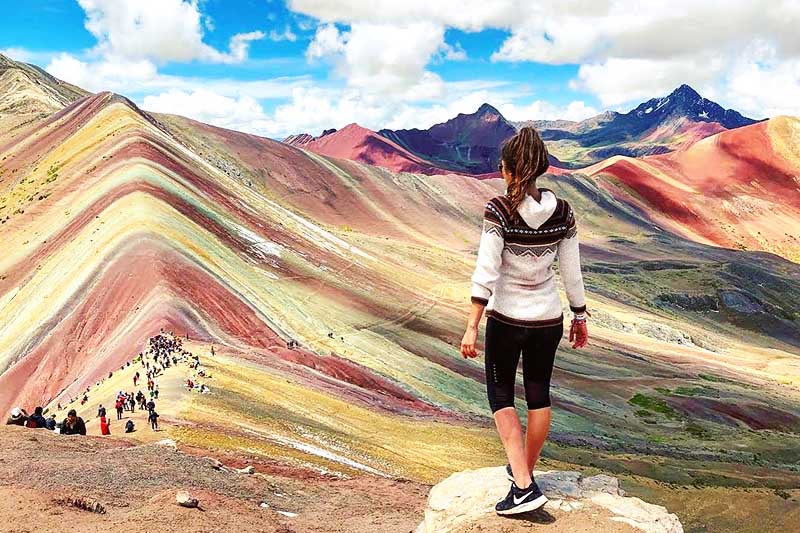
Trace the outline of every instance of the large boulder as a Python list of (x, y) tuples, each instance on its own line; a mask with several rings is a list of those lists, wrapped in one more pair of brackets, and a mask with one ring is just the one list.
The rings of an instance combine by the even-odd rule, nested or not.
[[(608, 524), (594, 524), (599, 531), (631, 530), (621, 524), (626, 524), (632, 528), (650, 533), (683, 533), (683, 527), (675, 514), (671, 514), (664, 507), (647, 503), (638, 498), (625, 496), (616, 478), (605, 475), (583, 477), (581, 473), (568, 471), (537, 472), (533, 473), (543, 492), (550, 500), (545, 507), (546, 512), (570, 512), (580, 509), (600, 509), (604, 512), (599, 514)], [(415, 533), (444, 533), (468, 530), (472, 524), (484, 521), (487, 516), (495, 515), (494, 505), (508, 493), (509, 486), (504, 467), (491, 467), (455, 473), (433, 487), (430, 492), (423, 522), (418, 527)], [(560, 531), (559, 527), (549, 531)]]

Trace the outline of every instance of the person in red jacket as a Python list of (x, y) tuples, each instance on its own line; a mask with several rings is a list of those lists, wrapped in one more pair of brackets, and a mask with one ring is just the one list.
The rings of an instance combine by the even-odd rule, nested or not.
[(100, 427), (101, 435), (110, 435), (110, 424), (106, 416), (102, 416), (101, 418), (100, 416)]

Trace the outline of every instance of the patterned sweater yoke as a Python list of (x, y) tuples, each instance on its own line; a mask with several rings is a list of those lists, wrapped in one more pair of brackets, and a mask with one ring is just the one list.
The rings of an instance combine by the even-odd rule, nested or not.
[(556, 324), (563, 320), (562, 305), (555, 282), (554, 261), (558, 259), (560, 272), (571, 311), (576, 313), (585, 311), (585, 298), (580, 263), (577, 226), (573, 210), (567, 201), (559, 198), (549, 189), (540, 189), (542, 198), (538, 202), (526, 194), (516, 214), (512, 213), (510, 201), (506, 195), (494, 197), (485, 204), (482, 230), (475, 270), (472, 277), (471, 301), (486, 306), (486, 314), (504, 322), (529, 327), (542, 327)]

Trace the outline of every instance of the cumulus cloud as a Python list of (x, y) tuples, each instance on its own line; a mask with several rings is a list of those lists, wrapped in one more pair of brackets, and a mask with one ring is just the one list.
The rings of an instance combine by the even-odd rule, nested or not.
[(454, 45), (444, 42), (440, 45), (439, 52), (440, 58), (444, 60), (455, 61), (462, 61), (467, 59), (466, 51), (462, 48), (461, 44), (457, 42)]
[(30, 62), (34, 60), (35, 55), (30, 51), (23, 48), (15, 47), (6, 48), (0, 49), (0, 54), (1, 54), (13, 60), (21, 62)]
[[(397, 29), (422, 21), (440, 29), (453, 28), (469, 32), (491, 28), (507, 31), (509, 35), (490, 58), (497, 62), (534, 62), (550, 64), (577, 64), (581, 69), (571, 88), (593, 92), (604, 105), (617, 105), (664, 93), (683, 83), (691, 83), (708, 95), (719, 94), (729, 106), (739, 101), (746, 102), (757, 115), (787, 108), (766, 92), (760, 97), (746, 86), (758, 82), (788, 90), (793, 89), (797, 62), (800, 58), (800, 40), (796, 36), (800, 21), (800, 3), (796, 0), (776, 0), (767, 7), (759, 0), (682, 0), (643, 3), (633, 0), (564, 2), (557, 0), (498, 0), (491, 2), (480, 0), (405, 0), (289, 0), (290, 9), (316, 19), (325, 25), (337, 24), (345, 27), (340, 36), (347, 35), (347, 26), (369, 25), (382, 28), (382, 38), (375, 41), (376, 49), (403, 36)], [(768, 64), (741, 65), (742, 51), (763, 40), (775, 51)], [(415, 58), (425, 64), (440, 57), (431, 53), (424, 41)], [(343, 74), (365, 82), (357, 69), (342, 69)], [(405, 75), (422, 77), (427, 69), (409, 70)], [(346, 47), (346, 39), (340, 39), (340, 45)], [(446, 45), (440, 39), (439, 50)]]
[(157, 70), (155, 65), (149, 60), (130, 61), (122, 58), (108, 57), (100, 61), (87, 62), (81, 60), (70, 54), (62, 53), (52, 59), (46, 68), (49, 73), (56, 77), (93, 92), (105, 90), (129, 90), (139, 84), (148, 82), (157, 78)]
[(99, 55), (116, 57), (131, 61), (150, 60), (156, 62), (201, 60), (224, 63), (237, 63), (246, 60), (249, 42), (265, 38), (264, 32), (256, 31), (234, 35), (230, 40), (228, 51), (220, 51), (203, 42), (203, 30), (209, 23), (200, 12), (197, 0), (78, 0), (86, 15), (85, 27), (99, 41), (95, 49)]
[(317, 59), (343, 52), (345, 48), (345, 44), (347, 36), (341, 33), (337, 27), (333, 24), (325, 24), (318, 27), (314, 36), (306, 51), (306, 57), (310, 60)]
[[(307, 57), (311, 60), (329, 57), (333, 62), (336, 73), (345, 79), (349, 86), (400, 98), (423, 99), (442, 96), (442, 82), (440, 77), (425, 68), (433, 56), (444, 47), (444, 27), (427, 21), (416, 21), (397, 24), (361, 22), (351, 24), (349, 32), (342, 32), (333, 24), (320, 25), (307, 50)], [(456, 49), (444, 49), (444, 53), (459, 54)]]
[(293, 91), (290, 101), (277, 107), (272, 116), (273, 137), (280, 138), (291, 133), (306, 132), (317, 135), (327, 128), (340, 128), (353, 122), (374, 130), (382, 129), (426, 128), (448, 120), (461, 113), (474, 113), (483, 103), (490, 102), (509, 120), (518, 121), (533, 119), (557, 119), (580, 120), (597, 114), (596, 110), (581, 101), (572, 102), (564, 106), (558, 106), (539, 100), (526, 105), (520, 105), (513, 103), (521, 95), (503, 82), (474, 80), (469, 82), (460, 82), (444, 85), (449, 97), (440, 99), (434, 105), (420, 105), (412, 101), (388, 100), (378, 95), (368, 93), (356, 88), (347, 88), (342, 91), (312, 87), (297, 88)]
[(273, 29), (269, 33), (269, 39), (274, 42), (287, 41), (293, 42), (297, 40), (297, 36), (291, 29), (287, 24), (283, 32), (279, 32)]
[(580, 100), (573, 101), (563, 106), (556, 105), (543, 100), (537, 100), (525, 105), (517, 105), (512, 103), (500, 104), (495, 107), (508, 119), (512, 121), (539, 120), (554, 120), (558, 119), (576, 121), (580, 121), (598, 114), (598, 110)]
[(210, 124), (226, 128), (258, 134), (267, 135), (274, 132), (276, 128), (273, 122), (265, 113), (262, 107), (257, 100), (249, 96), (228, 97), (206, 89), (198, 89), (191, 92), (172, 90), (156, 95), (145, 96), (141, 107), (150, 111), (183, 115)]
[(209, 79), (167, 75), (160, 73), (152, 62), (145, 60), (137, 61), (109, 58), (97, 61), (84, 61), (70, 54), (62, 53), (55, 56), (45, 68), (51, 74), (59, 78), (94, 92), (107, 90), (122, 93), (134, 97), (148, 93), (166, 92), (171, 89), (190, 92), (195, 89), (202, 87), (227, 96), (234, 96), (244, 94), (256, 99), (285, 98), (290, 96), (293, 88), (308, 85), (313, 80), (308, 76), (291, 76), (257, 80), (241, 80), (221, 78)]
[(641, 100), (665, 94), (683, 83), (688, 83), (699, 89), (706, 87), (721, 74), (725, 60), (721, 57), (700, 57), (691, 58), (665, 59), (658, 60), (650, 59), (636, 59), (610, 58), (603, 62), (580, 65), (577, 78), (569, 84), (574, 89), (588, 90), (596, 95), (604, 105), (612, 106), (635, 100)]
[(756, 42), (740, 56), (727, 76), (726, 85), (728, 90), (727, 98), (739, 109), (752, 114), (765, 116), (788, 115), (800, 115), (800, 62), (800, 58), (788, 60), (780, 60), (774, 46), (764, 42)]

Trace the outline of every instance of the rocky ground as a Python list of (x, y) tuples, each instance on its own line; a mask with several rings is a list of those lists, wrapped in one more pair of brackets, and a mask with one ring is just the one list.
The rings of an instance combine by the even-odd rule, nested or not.
[[(604, 475), (585, 478), (574, 472), (549, 472), (536, 478), (551, 501), (541, 510), (509, 519), (497, 517), (491, 507), (506, 492), (508, 483), (499, 467), (457, 473), (432, 488), (421, 484), (366, 475), (344, 479), (326, 477), (300, 469), (295, 472), (284, 470), (281, 475), (260, 472), (258, 467), (233, 463), (230, 457), (217, 458), (198, 455), (195, 449), (178, 450), (171, 439), (143, 444), (117, 437), (68, 437), (41, 430), (1, 426), (0, 445), (6, 452), (0, 460), (0, 531), (28, 532), (55, 531), (181, 531), (295, 532), (306, 531), (347, 532), (430, 532), (461, 531), (510, 532), (526, 530), (537, 524), (555, 532), (643, 531), (670, 533), (683, 531), (677, 518), (661, 507), (623, 496), (615, 479)], [(177, 505), (176, 496), (185, 490), (199, 502), (197, 509)]]
[[(424, 485), (367, 476), (359, 478), (306, 480), (308, 473), (301, 469), (294, 475), (275, 476), (258, 473), (248, 474), (219, 466), (215, 459), (191, 455), (166, 444), (135, 444), (117, 437), (61, 436), (42, 430), (0, 426), (0, 447), (6, 451), (0, 459), (0, 531), (17, 532), (76, 531), (160, 531), (167, 532), (206, 531), (269, 532), (332, 531), (337, 532), (412, 531), (420, 521), (428, 488)], [(183, 489), (199, 500), (199, 509), (186, 508), (176, 505), (176, 494)], [(99, 506), (104, 512), (85, 510), (75, 505), (73, 501)]]
[(677, 516), (661, 506), (650, 504), (634, 497), (626, 497), (616, 478), (601, 474), (584, 478), (579, 472), (561, 471), (535, 472), (536, 481), (549, 500), (544, 507), (532, 512), (515, 515), (512, 519), (497, 516), (493, 509), (495, 502), (506, 495), (508, 488), (504, 467), (491, 467), (455, 473), (435, 486), (430, 493), (423, 521), (415, 533), (444, 533), (488, 531), (509, 532), (528, 531), (535, 525), (547, 526), (548, 531), (591, 532), (625, 532), (644, 531), (650, 533), (683, 533), (683, 527)]

